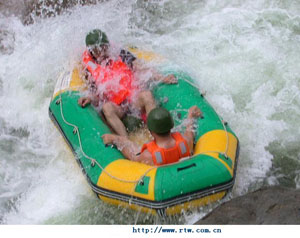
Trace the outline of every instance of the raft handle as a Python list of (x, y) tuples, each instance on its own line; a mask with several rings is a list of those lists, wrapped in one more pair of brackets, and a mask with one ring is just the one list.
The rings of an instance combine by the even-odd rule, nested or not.
[(179, 111), (177, 114), (178, 119), (181, 119), (182, 117), (182, 115)]
[(60, 99), (56, 100), (55, 104), (58, 105), (61, 103), (61, 98), (58, 98)]
[(144, 180), (142, 178), (141, 182), (140, 180), (138, 184), (142, 186), (144, 186)]
[(186, 169), (193, 167), (196, 167), (196, 164), (194, 163), (191, 164), (181, 168), (177, 168), (177, 172), (179, 172)]
[(117, 149), (117, 146), (114, 144), (105, 144), (105, 147), (109, 147)]

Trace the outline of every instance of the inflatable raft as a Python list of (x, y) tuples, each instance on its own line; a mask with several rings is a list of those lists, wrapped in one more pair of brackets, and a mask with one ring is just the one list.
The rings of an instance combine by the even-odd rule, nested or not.
[[(100, 199), (111, 204), (128, 206), (130, 208), (161, 215), (173, 215), (182, 211), (214, 202), (223, 198), (234, 184), (239, 147), (238, 139), (227, 123), (222, 120), (206, 100), (197, 87), (193, 84), (193, 80), (185, 73), (177, 70), (173, 71), (168, 66), (168, 70), (161, 70), (163, 74), (172, 73), (178, 78), (178, 84), (172, 85), (158, 84), (153, 91), (156, 100), (165, 108), (171, 111), (174, 118), (175, 126), (181, 124), (186, 117), (188, 109), (193, 105), (197, 105), (203, 113), (203, 117), (197, 120), (194, 155), (188, 158), (183, 158), (177, 163), (159, 167), (151, 166), (127, 160), (115, 147), (107, 147), (102, 143), (101, 135), (112, 132), (91, 105), (84, 108), (78, 106), (77, 101), (80, 96), (80, 92), (84, 87), (84, 83), (81, 79), (77, 70), (63, 73), (58, 79), (55, 91), (49, 107), (49, 115), (65, 139), (75, 156), (92, 189)], [(153, 55), (143, 51), (131, 50), (137, 57), (146, 60), (151, 60)]]

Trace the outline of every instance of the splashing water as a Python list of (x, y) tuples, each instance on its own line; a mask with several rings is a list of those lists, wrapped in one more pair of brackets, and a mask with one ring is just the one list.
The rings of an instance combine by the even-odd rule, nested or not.
[[(221, 1), (178, 1), (111, 0), (89, 6), (78, 5), (65, 12), (50, 18), (40, 18), (36, 16), (33, 24), (24, 25), (20, 17), (5, 13), (5, 9), (1, 9), (0, 18), (0, 97), (1, 101), (0, 132), (0, 223), (7, 224), (123, 224), (142, 223), (146, 224), (161, 223), (191, 224), (213, 209), (215, 205), (164, 221), (146, 214), (142, 214), (104, 204), (93, 194), (70, 152), (48, 117), (48, 107), (57, 78), (62, 71), (72, 69), (79, 61), (84, 48), (84, 39), (87, 32), (94, 28), (103, 29), (112, 41), (122, 45), (133, 45), (159, 53), (179, 65), (196, 79), (200, 88), (207, 93), (207, 98), (221, 116), (229, 123), (240, 139), (241, 147), (236, 182), (232, 195), (237, 197), (264, 185), (278, 184), (300, 188), (300, 68), (300, 2), (291, 0), (283, 1), (276, 0), (250, 1), (229, 0)], [(14, 5), (19, 1), (7, 1)]]

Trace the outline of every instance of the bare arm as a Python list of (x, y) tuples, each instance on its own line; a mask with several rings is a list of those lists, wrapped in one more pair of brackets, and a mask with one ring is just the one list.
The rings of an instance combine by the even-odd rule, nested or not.
[(186, 138), (189, 148), (192, 153), (193, 150), (194, 135), (194, 131), (193, 127), (195, 122), (195, 119), (201, 116), (203, 114), (197, 106), (193, 106), (189, 109), (188, 116), (188, 122), (186, 128), (186, 132), (185, 130), (184, 137)]
[(83, 108), (90, 104), (91, 102), (94, 106), (98, 106), (99, 101), (99, 97), (96, 92), (96, 87), (93, 82), (93, 80), (91, 80), (91, 76), (87, 70), (83, 69), (82, 70), (82, 77), (86, 78), (85, 79), (85, 82), (87, 85), (89, 93), (88, 96), (84, 96), (79, 98), (78, 100), (78, 104)]
[(161, 81), (166, 84), (177, 84), (178, 82), (177, 78), (172, 74), (165, 76), (156, 71), (153, 71), (153, 74), (152, 79), (157, 81)]
[(146, 150), (141, 153), (139, 153), (140, 151), (139, 146), (134, 143), (127, 138), (127, 137), (110, 134), (104, 134), (102, 137), (104, 144), (115, 144), (125, 157), (130, 160), (150, 165), (153, 165), (152, 155)]
[(88, 96), (80, 97), (78, 100), (78, 104), (83, 108), (90, 104), (91, 102), (94, 106), (98, 106), (99, 100), (98, 96), (94, 95), (95, 94), (91, 94)]
[(161, 74), (153, 68), (150, 68), (148, 67), (139, 60), (135, 60), (133, 63), (133, 70), (140, 73), (146, 73), (150, 71), (152, 76), (151, 79), (156, 81), (160, 81), (166, 84), (177, 84), (178, 82), (177, 78), (172, 74), (165, 76)]

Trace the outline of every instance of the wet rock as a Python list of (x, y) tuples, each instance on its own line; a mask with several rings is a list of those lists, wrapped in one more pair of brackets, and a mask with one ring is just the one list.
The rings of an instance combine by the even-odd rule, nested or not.
[(34, 23), (36, 17), (37, 18), (45, 18), (54, 17), (61, 14), (66, 11), (66, 9), (72, 8), (73, 7), (77, 5), (84, 5), (95, 4), (100, 1), (98, 0), (31, 0), (30, 4), (27, 4), (26, 7), (25, 13), (23, 17), (23, 23), (25, 24), (29, 24)]
[(251, 193), (233, 199), (223, 204), (214, 210), (209, 214), (194, 224), (300, 224), (300, 190), (276, 186), (274, 187), (263, 188)]
[(35, 22), (35, 19), (42, 18), (54, 17), (63, 13), (68, 9), (73, 7), (77, 5), (87, 5), (96, 4), (100, 2), (104, 2), (106, 0), (0, 0), (0, 12), (6, 16), (14, 15), (20, 18), (25, 25), (31, 24)]

